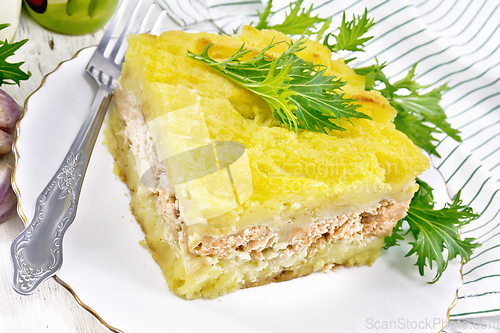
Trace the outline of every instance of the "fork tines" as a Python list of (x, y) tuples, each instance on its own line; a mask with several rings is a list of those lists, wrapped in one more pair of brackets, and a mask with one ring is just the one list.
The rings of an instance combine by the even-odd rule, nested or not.
[[(167, 14), (155, 3), (148, 0), (138, 0), (133, 6), (129, 4), (135, 0), (122, 0), (109, 23), (104, 35), (87, 67), (87, 71), (97, 80), (103, 84), (112, 86), (114, 81), (119, 77), (124, 59), (125, 52), (128, 46), (126, 36), (130, 33), (137, 34), (144, 33), (151, 29), (159, 31)], [(119, 34), (116, 40), (112, 39), (115, 32)], [(156, 20), (152, 22), (152, 16), (156, 16)]]

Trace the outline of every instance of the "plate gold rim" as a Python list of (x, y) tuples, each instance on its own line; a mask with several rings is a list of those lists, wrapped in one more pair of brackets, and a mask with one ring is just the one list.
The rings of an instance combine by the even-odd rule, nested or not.
[[(460, 272), (460, 282), (456, 290), (455, 294), (455, 298), (452, 302), (447, 311), (446, 319), (443, 326), (442, 327), (437, 333), (441, 333), (446, 327), (449, 322), (450, 318), (451, 311), (455, 306), (457, 303), (459, 295), (458, 295), (461, 288), (463, 284), (464, 277), (463, 276), (463, 268), (465, 261), (466, 260), (462, 260), (459, 272)], [(429, 158), (431, 165), (439, 174), (443, 180), (445, 184), (446, 189), (447, 193), (449, 199), (452, 200), (445, 178), (441, 171), (437, 168), (436, 169), (435, 165), (431, 155)]]
[[(20, 135), (20, 128), (21, 122), (27, 112), (27, 107), (29, 99), (43, 87), (48, 77), (49, 76), (57, 71), (63, 64), (76, 58), (83, 50), (94, 47), (94, 45), (85, 47), (77, 51), (72, 57), (61, 62), (57, 65), (55, 69), (48, 73), (43, 77), (39, 87), (30, 94), (26, 99), (23, 108), (23, 112), (15, 128), (15, 139), (13, 143), (12, 149), (14, 157), (14, 164), (11, 183), (17, 198), (17, 212), (23, 223), (26, 228), (29, 223), (20, 205), (21, 197), (20, 192), (15, 181), (15, 177), (16, 173), (19, 156), (17, 148), (17, 141)], [(123, 331), (110, 325), (94, 310), (89, 306), (81, 301), (81, 300), (70, 286), (56, 275), (53, 276), (55, 281), (67, 290), (73, 297), (78, 304), (92, 315), (102, 324), (113, 333), (124, 333)], [(463, 284), (463, 270), (464, 260), (462, 260), (460, 268), (460, 282), (456, 290), (454, 299), (448, 308), (445, 321), (443, 327), (436, 333), (441, 333), (447, 325), (450, 319), (450, 313), (457, 303), (459, 291)], [(448, 191), (447, 184), (441, 172), (436, 168), (432, 162), (432, 158), (430, 158), (431, 164), (439, 173), (442, 177)], [(447, 195), (451, 198), (449, 194)]]

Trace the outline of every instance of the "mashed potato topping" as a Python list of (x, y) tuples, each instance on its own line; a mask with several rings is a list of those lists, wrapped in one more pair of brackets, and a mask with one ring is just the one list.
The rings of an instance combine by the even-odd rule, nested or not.
[[(340, 59), (332, 61), (330, 50), (318, 43), (309, 40), (298, 54), (302, 59), (327, 66), (326, 75), (335, 75), (347, 82), (342, 88), (346, 95), (359, 101), (359, 111), (368, 114), (373, 120), (355, 119), (341, 123), (345, 131), (333, 131), (329, 134), (301, 130), (297, 133), (279, 126), (266, 102), (256, 95), (207, 67), (187, 57), (188, 51), (200, 54), (211, 43), (210, 56), (218, 60), (227, 59), (243, 45), (257, 53), (272, 41), (290, 40), (279, 32), (244, 27), (241, 34), (235, 37), (202, 33), (194, 34), (177, 31), (166, 32), (159, 36), (143, 35), (130, 37), (120, 85), (115, 95), (116, 108), (111, 119), (110, 149), (116, 158), (119, 172), (133, 192), (131, 207), (146, 233), (146, 239), (155, 259), (160, 265), (172, 290), (188, 298), (204, 296), (212, 297), (241, 288), (301, 276), (334, 265), (368, 264), (375, 260), (383, 243), (381, 237), (390, 233), (395, 222), (405, 214), (410, 200), (417, 188), (415, 178), (429, 166), (429, 162), (419, 149), (402, 133), (396, 130), (393, 122), (396, 112), (384, 97), (375, 91), (365, 91), (364, 77), (358, 75)], [(166, 180), (156, 187), (142, 184), (142, 165), (154, 163), (158, 148), (153, 145), (155, 133), (168, 133), (183, 136), (184, 149), (206, 145), (210, 142), (236, 142), (243, 145), (251, 181), (249, 195), (222, 208), (216, 205), (215, 197), (224, 195), (221, 185), (211, 178), (204, 183), (206, 191), (184, 193), (171, 181)], [(276, 56), (286, 49), (286, 42), (269, 51), (269, 56)], [(194, 210), (184, 199), (198, 204), (197, 208), (211, 214), (191, 214)], [(167, 155), (177, 148), (168, 143)], [(166, 174), (167, 170), (158, 168), (157, 173)]]
[[(349, 96), (360, 100), (360, 111), (370, 115), (374, 120), (352, 119), (352, 123), (344, 122), (345, 132), (334, 131), (329, 135), (307, 131), (295, 133), (272, 122), (272, 113), (268, 106), (261, 98), (203, 65), (186, 57), (188, 50), (199, 54), (211, 42), (211, 57), (222, 60), (236, 52), (242, 43), (257, 51), (271, 42), (273, 37), (277, 40), (289, 40), (286, 36), (274, 31), (260, 31), (247, 26), (237, 38), (203, 33), (193, 34), (175, 31), (165, 32), (159, 37), (147, 35), (133, 36), (129, 39), (129, 48), (123, 70), (123, 76), (133, 75), (140, 76), (132, 80), (122, 80), (123, 88), (127, 90), (135, 90), (139, 82), (146, 103), (143, 112), (146, 123), (186, 104), (186, 100), (199, 99), (211, 140), (236, 141), (244, 144), (250, 162), (253, 191), (252, 196), (244, 204), (217, 218), (216, 224), (228, 226), (227, 231), (232, 231), (243, 226), (261, 222), (276, 214), (297, 215), (320, 208), (335, 198), (335, 207), (330, 207), (328, 212), (362, 211), (388, 196), (398, 201), (410, 199), (416, 189), (414, 178), (429, 166), (428, 160), (414, 144), (402, 133), (396, 130), (393, 122), (396, 112), (377, 91), (364, 91), (364, 78), (345, 65), (342, 59), (332, 61), (330, 51), (319, 43), (308, 41), (304, 50), (298, 54), (305, 59), (328, 66), (327, 74), (336, 75), (348, 82), (343, 88)], [(284, 42), (271, 49), (274, 56), (287, 48)], [(132, 68), (142, 68), (137, 72), (129, 73)], [(170, 126), (181, 126), (182, 120), (177, 123)]]

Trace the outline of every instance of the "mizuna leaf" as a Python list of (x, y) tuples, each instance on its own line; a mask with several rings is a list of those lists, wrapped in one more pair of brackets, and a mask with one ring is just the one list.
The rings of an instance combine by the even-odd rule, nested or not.
[[(373, 36), (363, 37), (363, 36), (375, 23), (373, 19), (369, 19), (366, 7), (363, 16), (357, 16), (353, 15), (353, 19), (350, 21), (346, 21), (346, 15), (344, 11), (342, 22), (337, 35), (329, 34), (325, 37), (324, 44), (326, 46), (333, 52), (337, 52), (341, 50), (358, 51), (363, 51), (364, 43), (373, 38)], [(330, 35), (334, 37), (337, 42), (333, 44), (328, 44)]]
[(208, 55), (208, 51), (211, 45), (207, 46), (201, 55), (189, 52), (188, 56), (209, 66), (239, 84), (260, 96), (268, 103), (275, 117), (285, 126), (292, 130), (296, 131), (300, 128), (325, 133), (329, 130), (344, 130), (341, 123), (341, 119), (359, 118), (372, 119), (367, 115), (357, 111), (358, 105), (354, 104), (355, 100), (346, 98), (338, 91), (346, 83), (333, 76), (324, 75), (326, 68), (305, 61), (295, 54), (304, 48), (305, 37), (301, 37), (298, 41), (290, 45), (288, 49), (276, 59), (270, 59), (265, 55), (267, 51), (274, 47), (277, 43), (272, 42), (254, 57), (245, 61), (240, 61), (249, 51), (242, 46), (235, 54), (225, 61), (217, 62)]
[(303, 0), (298, 1), (289, 5), (289, 12), (287, 13), (283, 23), (275, 25), (269, 25), (268, 20), (269, 16), (273, 14), (271, 10), (272, 6), (272, 0), (269, 0), (267, 6), (263, 13), (258, 12), (259, 16), (259, 21), (255, 28), (260, 29), (271, 29), (282, 32), (289, 35), (307, 35), (314, 34), (315, 24), (327, 21), (326, 19), (320, 18), (317, 15), (312, 17), (313, 4), (308, 9), (302, 8)]
[[(408, 223), (410, 232), (415, 240), (409, 243), (412, 247), (405, 257), (415, 254), (417, 258), (416, 265), (418, 266), (420, 275), (424, 275), (425, 267), (433, 268), (433, 262), (437, 267), (436, 275), (431, 283), (437, 282), (447, 267), (448, 262), (459, 256), (466, 262), (470, 259), (473, 249), (482, 246), (472, 238), (460, 239), (459, 228), (478, 218), (478, 215), (473, 212), (471, 207), (463, 206), (459, 191), (451, 204), (446, 204), (442, 209), (434, 209), (435, 203), (432, 193), (433, 189), (426, 183), (417, 178), (419, 189), (412, 200), (406, 217), (402, 220)], [(401, 227), (393, 229), (393, 234), (386, 241), (385, 248), (396, 245), (398, 240), (402, 239), (401, 235), (403, 231)], [(447, 255), (443, 254), (446, 249)]]

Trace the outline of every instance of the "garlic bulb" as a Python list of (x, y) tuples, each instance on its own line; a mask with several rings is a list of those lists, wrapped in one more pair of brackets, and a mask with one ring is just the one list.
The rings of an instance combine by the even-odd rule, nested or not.
[(2, 130), (0, 130), (0, 156), (3, 155), (10, 153), (12, 149), (12, 145), (14, 140), (14, 136), (11, 134)]
[[(14, 129), (22, 113), (22, 108), (7, 94), (4, 91), (0, 90), (0, 156), (10, 153), (14, 139)], [(17, 198), (13, 190), (11, 185), (12, 167), (6, 162), (0, 161), (0, 222), (2, 222), (9, 218), (16, 210), (17, 204)]]
[(1, 161), (0, 164), (0, 223), (6, 220), (16, 211), (17, 203), (17, 198), (12, 188), (11, 183), (12, 172), (13, 170), (11, 166), (6, 162)]
[(19, 120), (22, 113), (22, 109), (10, 96), (0, 89), (0, 128), (6, 132), (12, 133), (15, 127), (18, 120)]

